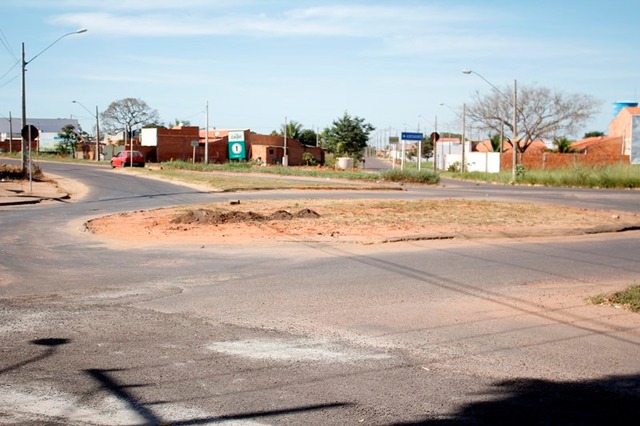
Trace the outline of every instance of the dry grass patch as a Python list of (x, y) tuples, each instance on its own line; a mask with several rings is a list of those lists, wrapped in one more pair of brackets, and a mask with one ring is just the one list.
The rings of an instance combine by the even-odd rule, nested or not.
[[(448, 199), (444, 200), (315, 200), (305, 199), (288, 201), (248, 201), (233, 205), (212, 204), (118, 214), (94, 220), (87, 224), (88, 229), (97, 234), (138, 241), (213, 242), (245, 242), (263, 239), (282, 239), (331, 241), (344, 240), (363, 242), (423, 234), (435, 235), (461, 233), (517, 232), (521, 231), (582, 229), (638, 222), (634, 214), (614, 214), (607, 212), (548, 205)], [(125, 225), (129, 231), (115, 233), (111, 229), (116, 226), (120, 229)]]

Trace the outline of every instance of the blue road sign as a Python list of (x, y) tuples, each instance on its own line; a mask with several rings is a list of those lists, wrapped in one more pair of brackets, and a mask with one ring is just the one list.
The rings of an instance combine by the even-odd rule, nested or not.
[(423, 140), (423, 133), (406, 132), (402, 132), (401, 135), (401, 139), (404, 140), (419, 141)]

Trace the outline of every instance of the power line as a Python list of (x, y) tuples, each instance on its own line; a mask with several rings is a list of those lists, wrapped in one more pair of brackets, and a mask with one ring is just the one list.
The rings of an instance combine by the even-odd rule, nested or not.
[(8, 80), (4, 83), (1, 86), (0, 84), (0, 88), (1, 88), (7, 85), (11, 82), (19, 77), (19, 75), (15, 75), (15, 76)]
[[(17, 61), (14, 65), (9, 68), (1, 77), (0, 75), (0, 80), (1, 80), (5, 77), (15, 68), (19, 65), (19, 61)], [(13, 78), (10, 80), (11, 81)]]
[(0, 27), (0, 41), (7, 51), (16, 61), (17, 62), (19, 61), (17, 56), (16, 55), (12, 50), (9, 43), (8, 42), (4, 33)]

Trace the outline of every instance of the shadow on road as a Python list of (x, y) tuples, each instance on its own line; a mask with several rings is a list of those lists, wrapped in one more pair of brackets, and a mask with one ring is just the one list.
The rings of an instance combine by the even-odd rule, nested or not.
[(176, 420), (168, 421), (159, 417), (149, 406), (166, 403), (168, 401), (158, 401), (143, 403), (131, 393), (127, 389), (148, 386), (144, 384), (127, 384), (121, 383), (109, 373), (125, 371), (121, 369), (110, 370), (92, 369), (83, 371), (89, 376), (97, 382), (102, 388), (110, 393), (126, 404), (146, 421), (150, 425), (170, 424), (175, 426), (180, 425), (194, 425), (215, 423), (224, 421), (259, 418), (296, 414), (313, 411), (342, 408), (354, 405), (350, 403), (333, 403), (310, 405), (274, 410), (249, 412), (236, 414), (190, 419)]
[(21, 362), (0, 370), (0, 374), (6, 373), (10, 371), (18, 369), (26, 365), (42, 360), (51, 356), (55, 354), (57, 350), (57, 347), (71, 342), (71, 339), (61, 338), (45, 338), (41, 339), (32, 340), (30, 343), (35, 345), (47, 347), (47, 349), (42, 353), (30, 359)]
[(514, 425), (591, 425), (614, 424), (635, 424), (640, 418), (640, 375), (614, 376), (597, 380), (574, 382), (560, 382), (531, 379), (515, 379), (495, 383), (488, 395), (496, 397), (492, 400), (477, 402), (462, 406), (455, 414), (443, 419), (432, 419), (426, 418), (422, 421), (396, 424), (401, 425), (460, 425), (464, 424), (485, 425), (507, 424)]

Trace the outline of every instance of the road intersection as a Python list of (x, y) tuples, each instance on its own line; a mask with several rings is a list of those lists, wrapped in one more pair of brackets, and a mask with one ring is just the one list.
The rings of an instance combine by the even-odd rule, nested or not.
[[(112, 249), (82, 233), (82, 223), (89, 218), (116, 212), (210, 201), (225, 202), (234, 195), (206, 192), (93, 167), (46, 164), (53, 174), (82, 181), (89, 188), (83, 200), (6, 208), (0, 213), (0, 344), (0, 423), (97, 424), (390, 424), (544, 422), (577, 423), (624, 422), (639, 415), (640, 364), (636, 355), (640, 340), (639, 316), (616, 308), (587, 304), (586, 297), (635, 283), (640, 275), (638, 233), (527, 240), (409, 242), (379, 247), (321, 244), (282, 244), (263, 247), (156, 247)], [(400, 195), (407, 198), (454, 197), (528, 200), (635, 211), (640, 208), (638, 193), (627, 191), (601, 191), (537, 188), (513, 188), (452, 182), (438, 188), (411, 188)], [(315, 192), (314, 196), (366, 197), (356, 192), (334, 194)], [(294, 197), (296, 193), (278, 192), (269, 197)], [(267, 194), (243, 194), (256, 200)]]

